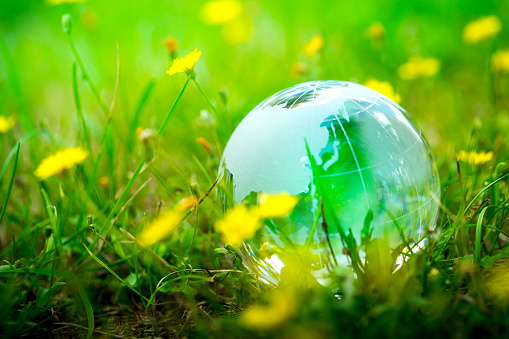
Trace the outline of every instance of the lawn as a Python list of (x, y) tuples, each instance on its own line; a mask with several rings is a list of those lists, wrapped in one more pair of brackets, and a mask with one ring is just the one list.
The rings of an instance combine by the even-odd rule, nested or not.
[[(180, 337), (262, 338), (454, 337), (509, 337), (509, 163), (509, 3), (502, 1), (273, 1), (198, 1), (0, 0), (0, 337)], [(425, 137), (435, 161), (441, 189), (433, 199), (439, 214), (422, 222), (424, 234), (416, 240), (402, 234), (397, 244), (369, 236), (344, 237), (333, 247), (349, 264), (330, 265), (328, 283), (317, 283), (310, 260), (301, 260), (274, 285), (250, 270), (241, 244), (272, 218), (291, 227), (299, 211), (293, 196), (279, 195), (260, 202), (249, 198), (241, 205), (232, 200), (233, 187), (224, 179), (221, 156), (234, 130), (254, 107), (275, 93), (295, 85), (314, 80), (340, 80), (361, 84), (378, 91), (403, 107)], [(328, 187), (317, 191), (318, 204), (327, 208)], [(267, 245), (258, 250), (267, 258), (278, 252)], [(319, 165), (311, 160), (312, 173), (319, 173)], [(369, 217), (358, 222), (370, 228)], [(301, 257), (287, 254), (292, 262)]]

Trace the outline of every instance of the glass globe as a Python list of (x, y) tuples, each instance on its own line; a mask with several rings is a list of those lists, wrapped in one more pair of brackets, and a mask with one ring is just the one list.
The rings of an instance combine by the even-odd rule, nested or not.
[[(367, 215), (372, 213), (372, 238), (384, 238), (392, 246), (400, 244), (402, 232), (408, 241), (416, 243), (423, 240), (423, 230), (435, 227), (438, 209), (435, 197), (439, 197), (440, 189), (436, 165), (428, 145), (421, 132), (411, 120), (403, 108), (385, 96), (369, 88), (353, 83), (341, 81), (314, 81), (299, 84), (273, 95), (254, 108), (237, 127), (226, 146), (219, 171), (233, 191), (233, 199), (237, 204), (246, 201), (255, 203), (260, 192), (275, 194), (285, 192), (299, 197), (299, 202), (289, 217), (268, 220), (262, 229), (240, 249), (246, 266), (266, 281), (277, 284), (281, 273), (293, 255), (305, 256), (313, 268), (313, 275), (319, 280), (325, 278), (335, 265), (346, 267), (348, 262), (340, 235), (327, 219), (328, 227), (324, 227), (310, 161), (306, 147), (306, 140), (311, 154), (316, 162), (322, 187), (326, 187), (327, 196), (346, 234), (350, 230), (357, 243), (361, 243), (361, 232)], [(290, 254), (298, 248), (300, 253)]]

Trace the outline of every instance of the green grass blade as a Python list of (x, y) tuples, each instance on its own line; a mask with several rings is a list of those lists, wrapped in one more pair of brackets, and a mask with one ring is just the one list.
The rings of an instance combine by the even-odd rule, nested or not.
[(323, 202), (325, 208), (330, 211), (330, 215), (332, 216), (332, 220), (342, 240), (345, 242), (346, 246), (349, 250), (349, 255), (352, 261), (352, 266), (354, 270), (357, 274), (362, 274), (362, 263), (357, 250), (357, 246), (353, 237), (348, 237), (341, 224), (337, 215), (334, 211), (334, 206), (325, 192), (325, 188), (322, 184), (315, 159), (311, 153), (309, 146), (306, 139), (304, 139), (308, 156), (311, 166), (313, 177), (313, 181), (316, 185), (317, 191), (322, 198)]
[(79, 240), (85, 248), (88, 253), (92, 258), (109, 272), (127, 287), (146, 301), (150, 300), (147, 298), (139, 292), (131, 285), (124, 280), (119, 276), (107, 265), (92, 252), (90, 251), (83, 241), (79, 236), (75, 230), (75, 233)]
[(190, 80), (190, 77), (188, 77), (181, 90), (177, 97), (166, 116), (160, 128), (157, 133), (157, 136), (160, 137), (164, 132), (179, 103), (186, 88)]
[(485, 187), (474, 197), (470, 203), (466, 208), (463, 214), (464, 215), (466, 214), (478, 198), (488, 189), (495, 184), (499, 182), (507, 177), (509, 177), (509, 173), (508, 173), (503, 176), (497, 179)]
[(83, 75), (83, 77), (89, 86), (93, 94), (100, 106), (106, 116), (109, 114), (109, 109), (107, 105), (99, 93), (96, 87), (88, 73), (80, 56), (76, 48), (73, 40), (69, 32), (66, 34), (68, 41), (69, 45), (76, 62), (80, 69)]
[(6, 211), (7, 205), (11, 191), (17, 166), (20, 148), (20, 142), (18, 142), (17, 145), (14, 162), (13, 168), (7, 191), (6, 197), (4, 202), (0, 216), (0, 224), (1, 224)]
[(93, 160), (93, 151), (90, 136), (83, 114), (81, 103), (78, 86), (77, 77), (77, 71), (76, 62), (73, 62), (72, 71), (72, 85), (74, 101), (77, 115), (80, 122), (82, 126), (84, 139), (91, 157)]
[(475, 247), (475, 259), (477, 263), (481, 263), (481, 245), (482, 223), (484, 216), (484, 215), (489, 207), (489, 206), (483, 208), (480, 214), (479, 214), (476, 226)]
[(88, 328), (87, 337), (85, 338), (89, 339), (92, 338), (93, 332), (95, 327), (94, 312), (89, 298), (88, 295), (84, 289), (77, 276), (72, 273), (71, 273), (73, 280), (76, 285), (86, 311), (88, 324)]
[(129, 136), (127, 144), (129, 150), (132, 150), (135, 136), (135, 131), (138, 126), (141, 114), (147, 103), (154, 88), (155, 84), (155, 79), (150, 79), (144, 89), (134, 112), (133, 120), (131, 122), (129, 132)]
[(140, 173), (145, 163), (145, 160), (142, 160), (139, 164), (136, 170), (130, 179), (128, 183), (122, 193), (120, 197), (117, 201), (113, 208), (108, 216), (107, 220), (110, 221), (112, 220), (114, 216), (121, 204), (124, 200), (134, 182)]
[[(9, 154), (6, 159), (2, 168), (0, 172), (0, 184), (7, 168), (12, 158), (15, 154), (17, 151), (16, 147), (14, 147)], [(19, 144), (21, 145), (26, 141), (33, 137), (33, 136), (37, 135), (41, 132), (37, 130), (35, 130), (28, 133), (19, 140)]]

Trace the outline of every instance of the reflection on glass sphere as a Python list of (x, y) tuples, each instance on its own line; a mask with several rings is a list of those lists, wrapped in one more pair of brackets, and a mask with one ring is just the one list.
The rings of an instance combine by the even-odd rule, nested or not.
[[(373, 213), (373, 238), (385, 238), (393, 247), (401, 242), (397, 227), (403, 230), (405, 236), (416, 242), (422, 238), (424, 229), (435, 227), (438, 208), (433, 196), (439, 196), (440, 187), (436, 166), (428, 146), (421, 133), (399, 105), (375, 91), (357, 84), (340, 81), (314, 81), (293, 86), (270, 97), (253, 109), (237, 127), (225, 148), (219, 171), (233, 188), (234, 201), (239, 203), (246, 199), (253, 202), (261, 191), (274, 194), (284, 192), (301, 197), (299, 203), (288, 219), (275, 219), (259, 231), (255, 238), (245, 243), (241, 250), (247, 266), (267, 281), (277, 283), (279, 275), (286, 264), (284, 255), (297, 248), (304, 249), (315, 270), (314, 275), (319, 279), (327, 275), (334, 261), (345, 267), (349, 259), (342, 253), (343, 244), (335, 227), (323, 228), (314, 185), (311, 166), (305, 144), (306, 140), (319, 168), (321, 184), (325, 186), (341, 224), (346, 231), (350, 230), (359, 245), (365, 217), (370, 209)], [(268, 256), (259, 250), (268, 245), (278, 250)]]

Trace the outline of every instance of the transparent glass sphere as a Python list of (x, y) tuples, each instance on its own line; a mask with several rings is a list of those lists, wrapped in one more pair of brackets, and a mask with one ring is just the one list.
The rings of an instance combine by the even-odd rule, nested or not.
[(310, 161), (306, 148), (305, 139), (319, 168), (320, 182), (330, 193), (328, 197), (345, 231), (350, 230), (359, 245), (362, 227), (369, 210), (373, 212), (373, 238), (385, 238), (392, 247), (401, 242), (398, 226), (410, 241), (422, 241), (423, 229), (435, 227), (438, 209), (435, 198), (440, 196), (439, 180), (435, 162), (423, 135), (400, 106), (388, 98), (369, 88), (353, 83), (341, 81), (314, 81), (299, 84), (273, 95), (254, 108), (237, 127), (225, 148), (219, 171), (232, 189), (234, 202), (239, 203), (245, 200), (256, 203), (259, 192), (274, 194), (285, 192), (299, 197), (299, 203), (289, 217), (271, 220), (249, 241), (240, 250), (247, 267), (268, 282), (276, 283), (288, 260), (287, 254), (297, 248), (306, 248), (315, 275), (319, 280), (327, 275), (334, 263), (345, 266), (349, 265), (340, 236), (334, 227), (323, 228)]

